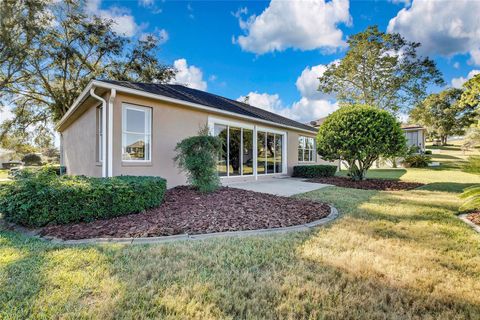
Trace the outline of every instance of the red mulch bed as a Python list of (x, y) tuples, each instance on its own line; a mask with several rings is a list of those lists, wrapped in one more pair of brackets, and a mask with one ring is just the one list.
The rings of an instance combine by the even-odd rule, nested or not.
[(330, 212), (330, 207), (326, 204), (318, 202), (278, 196), (232, 188), (223, 187), (214, 193), (202, 194), (188, 187), (183, 186), (168, 190), (165, 197), (165, 201), (161, 206), (142, 213), (128, 215), (106, 220), (100, 220), (89, 223), (81, 223), (65, 225), (47, 226), (41, 230), (41, 235), (65, 239), (105, 238), (110, 237), (139, 237), (162, 236), (180, 234), (195, 234), (283, 227), (303, 224), (326, 217)]
[(377, 179), (369, 179), (361, 181), (354, 181), (350, 178), (338, 177), (325, 177), (323, 178), (317, 178), (309, 179), (306, 181), (317, 183), (331, 184), (339, 187), (360, 189), (369, 190), (396, 191), (413, 189), (425, 185), (421, 183), (398, 181), (399, 180)]
[(479, 225), (480, 227), (480, 211), (476, 211), (476, 212), (469, 213), (467, 216), (467, 220), (468, 219), (475, 224)]

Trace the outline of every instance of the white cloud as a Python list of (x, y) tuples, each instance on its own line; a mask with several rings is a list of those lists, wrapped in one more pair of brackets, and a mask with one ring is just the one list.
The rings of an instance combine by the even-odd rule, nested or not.
[(9, 120), (13, 119), (14, 115), (13, 114), (8, 106), (0, 106), (0, 124), (7, 120)]
[(154, 0), (138, 0), (139, 5), (143, 7), (149, 7), (153, 5), (154, 4)]
[(86, 12), (90, 14), (94, 14), (99, 16), (105, 19), (113, 20), (114, 24), (112, 25), (112, 29), (119, 34), (123, 35), (127, 37), (131, 37), (137, 34), (142, 27), (136, 23), (134, 18), (131, 14), (129, 10), (122, 8), (114, 6), (107, 9), (101, 9), (101, 0), (88, 0), (86, 3)]
[(411, 0), (388, 0), (394, 4), (403, 4), (405, 6), (409, 6), (411, 4)]
[(457, 88), (461, 88), (465, 82), (474, 77), (475, 75), (480, 74), (480, 70), (473, 70), (469, 72), (466, 78), (464, 77), (453, 78), (451, 81), (452, 87)]
[(480, 1), (459, 0), (453, 1), (423, 1), (413, 0), (412, 5), (399, 11), (397, 15), (390, 20), (387, 28), (388, 32), (398, 32), (410, 40), (422, 43), (421, 52), (425, 54), (437, 54), (445, 56), (450, 56), (461, 53), (470, 53), (471, 57), (470, 62), (474, 64), (480, 64), (480, 19), (477, 18), (480, 11)]
[(174, 61), (174, 67), (177, 71), (175, 78), (169, 83), (184, 85), (194, 89), (197, 89), (205, 91), (207, 88), (207, 82), (203, 78), (203, 73), (200, 68), (193, 65), (189, 66), (186, 59), (182, 58)]
[[(292, 1), (272, 0), (267, 8), (258, 16), (252, 15), (246, 21), (239, 17), (239, 25), (246, 35), (241, 35), (234, 39), (243, 50), (259, 54), (276, 51), (282, 51), (288, 48), (304, 50), (320, 49), (334, 50), (339, 47), (344, 47), (343, 32), (336, 26), (341, 23), (350, 25), (349, 0), (334, 0), (327, 2), (323, 0), (298, 0)], [(238, 15), (242, 14), (241, 10)]]
[(279, 111), (284, 109), (283, 104), (278, 94), (273, 94), (273, 95), (266, 93), (251, 92), (244, 96), (240, 96), (237, 101), (245, 102), (253, 106), (275, 113)]
[(319, 65), (311, 67), (306, 67), (296, 81), (296, 86), (301, 95), (300, 100), (295, 102), (291, 105), (287, 106), (283, 103), (278, 94), (274, 94), (251, 92), (245, 96), (241, 96), (236, 100), (244, 102), (247, 95), (248, 97), (248, 103), (253, 106), (261, 108), (300, 122), (308, 122), (326, 116), (334, 111), (338, 108), (338, 103), (332, 101), (332, 97), (323, 94), (317, 90), (319, 82), (318, 79), (326, 69), (326, 65)]
[(145, 40), (148, 36), (152, 36), (154, 38), (158, 41), (158, 44), (163, 44), (167, 42), (169, 38), (169, 34), (168, 33), (165, 29), (161, 29), (157, 27), (155, 27), (154, 31), (149, 33), (143, 33), (140, 38), (140, 39)]
[(459, 62), (455, 62), (453, 65), (453, 66), (455, 69), (459, 69), (460, 67), (460, 63)]

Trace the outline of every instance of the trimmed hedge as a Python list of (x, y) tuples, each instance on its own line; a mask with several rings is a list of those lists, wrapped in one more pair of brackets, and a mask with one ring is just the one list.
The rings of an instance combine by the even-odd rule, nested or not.
[(312, 178), (325, 177), (330, 177), (334, 176), (337, 170), (337, 166), (331, 165), (300, 165), (295, 167), (294, 165), (292, 177)]
[(143, 211), (150, 208), (158, 206), (162, 203), (166, 189), (166, 180), (158, 177), (145, 177), (123, 176), (108, 178), (96, 178), (81, 176), (65, 176), (59, 177), (51, 171), (44, 170), (25, 178), (17, 179), (0, 189), (0, 209), (8, 221), (29, 227), (40, 227), (50, 224), (62, 224), (82, 222), (88, 222), (99, 219), (105, 219)]

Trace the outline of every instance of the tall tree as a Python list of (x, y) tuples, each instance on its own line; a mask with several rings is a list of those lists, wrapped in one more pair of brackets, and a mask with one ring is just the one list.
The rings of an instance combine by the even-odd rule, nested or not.
[(470, 105), (476, 107), (477, 111), (480, 106), (480, 74), (477, 74), (472, 78), (467, 81), (463, 86), (464, 91), (460, 99), (460, 103), (464, 105)]
[(439, 138), (444, 146), (447, 142), (447, 137), (451, 135), (457, 135), (464, 134), (466, 129), (474, 122), (475, 116), (475, 107), (470, 104), (460, 103), (460, 99), (463, 91), (461, 89), (449, 88), (437, 94), (431, 94), (421, 103), (411, 110), (410, 115), (411, 120), (427, 127), (427, 130), (434, 136)]
[[(10, 81), (0, 89), (2, 103), (13, 107), (14, 118), (3, 123), (0, 139), (8, 133), (27, 132), (30, 140), (50, 133), (52, 122), (58, 121), (66, 112), (89, 81), (96, 78), (151, 82), (155, 81), (162, 82), (170, 80), (174, 75), (173, 69), (160, 63), (158, 59), (158, 39), (152, 36), (142, 37), (135, 41), (115, 33), (112, 28), (114, 21), (95, 16), (85, 14), (85, 1), (65, 0), (61, 2), (53, 1), (46, 2), (43, 7), (36, 7), (35, 17), (40, 17), (38, 25), (26, 25), (24, 34), (29, 35), (34, 30), (35, 36), (28, 41), (21, 36), (19, 40), (9, 39), (7, 43), (2, 37), (0, 46), (5, 52), (5, 56), (14, 58), (13, 63), (18, 69), (17, 73), (22, 81)], [(12, 11), (15, 6), (15, 14), (26, 19), (31, 17), (30, 0), (9, 1), (2, 0), (7, 5), (0, 7), (0, 24), (11, 25), (5, 22), (4, 11)], [(0, 79), (9, 78), (8, 68), (2, 65), (0, 69)], [(16, 59), (16, 47), (22, 47), (27, 54)]]
[(440, 72), (437, 68), (435, 62), (428, 58), (420, 57), (416, 54), (420, 44), (406, 41), (401, 35), (396, 33), (390, 34), (379, 31), (377, 26), (370, 26), (364, 31), (350, 37), (347, 41), (349, 48), (344, 58), (337, 63), (330, 64), (320, 79), (319, 91), (336, 94), (337, 99), (343, 104), (357, 103), (369, 105), (392, 112), (396, 112), (401, 109), (406, 110), (420, 101), (426, 96), (426, 89), (429, 84), (443, 85), (444, 81)]

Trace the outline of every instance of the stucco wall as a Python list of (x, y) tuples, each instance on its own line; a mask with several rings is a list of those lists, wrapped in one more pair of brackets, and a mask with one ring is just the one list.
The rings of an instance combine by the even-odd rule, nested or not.
[(101, 166), (97, 162), (96, 113), (96, 108), (97, 104), (91, 103), (84, 113), (79, 116), (75, 121), (62, 132), (63, 148), (63, 160), (64, 164), (67, 168), (67, 172), (74, 175), (101, 176)]

